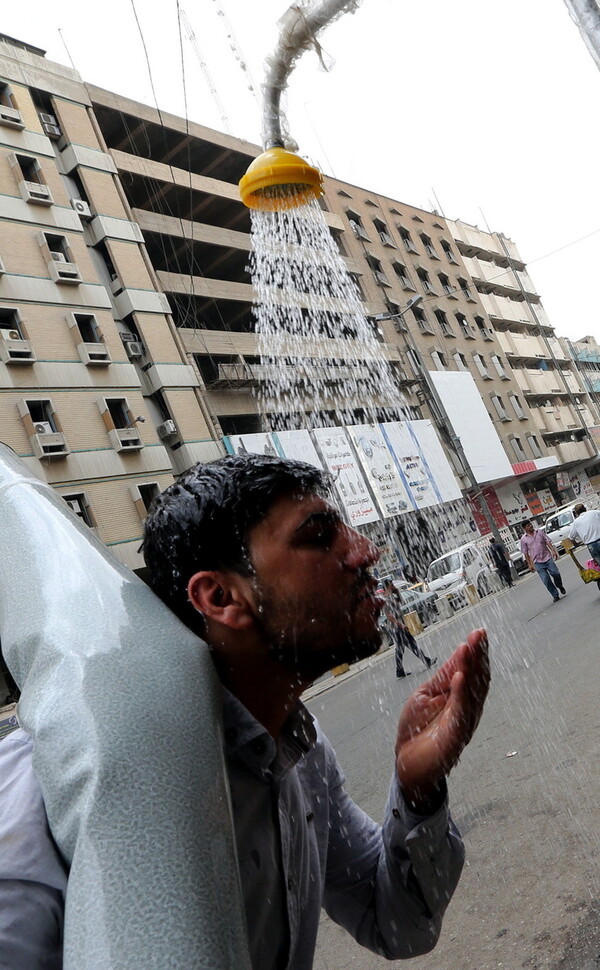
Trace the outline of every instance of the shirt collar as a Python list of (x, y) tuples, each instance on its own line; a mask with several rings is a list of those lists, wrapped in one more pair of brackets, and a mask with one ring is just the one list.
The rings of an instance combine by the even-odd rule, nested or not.
[(223, 717), (225, 749), (228, 757), (244, 763), (253, 773), (265, 779), (282, 775), (291, 768), (314, 746), (316, 739), (316, 731), (313, 718), (300, 700), (287, 718), (277, 742), (233, 694), (223, 687)]

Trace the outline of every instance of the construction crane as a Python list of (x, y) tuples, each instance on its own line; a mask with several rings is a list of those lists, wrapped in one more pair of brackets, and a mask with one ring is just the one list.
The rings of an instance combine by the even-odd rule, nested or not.
[(227, 134), (232, 134), (231, 129), (227, 115), (218, 93), (207, 65), (203, 58), (197, 42), (195, 34), (184, 9), (180, 7), (180, 19), (189, 40), (195, 53), (207, 84), (219, 113), (221, 122), (224, 127)]
[(219, 0), (212, 0), (217, 9), (217, 15), (222, 19), (226, 34), (229, 46), (246, 79), (248, 88), (260, 106), (260, 99), (259, 94), (246, 60), (242, 52), (232, 27), (222, 6)]

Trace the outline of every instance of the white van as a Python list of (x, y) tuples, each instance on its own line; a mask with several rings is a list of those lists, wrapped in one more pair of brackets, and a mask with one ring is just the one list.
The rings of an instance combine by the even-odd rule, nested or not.
[(578, 505), (582, 503), (580, 499), (560, 508), (549, 515), (545, 520), (543, 528), (551, 542), (554, 544), (560, 555), (565, 552), (564, 548), (562, 544), (562, 539), (568, 535), (571, 526), (575, 520), (573, 509)]
[(480, 596), (486, 595), (499, 588), (499, 582), (489, 556), (474, 543), (468, 543), (457, 548), (432, 562), (428, 568), (427, 583), (430, 589), (444, 595), (460, 591), (467, 584), (473, 584)]

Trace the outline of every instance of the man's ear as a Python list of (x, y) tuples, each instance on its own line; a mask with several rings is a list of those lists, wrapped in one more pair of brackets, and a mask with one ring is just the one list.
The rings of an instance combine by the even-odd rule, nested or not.
[(200, 571), (192, 576), (188, 584), (188, 598), (193, 607), (201, 613), (207, 621), (213, 621), (237, 630), (247, 629), (254, 621), (253, 601), (248, 580), (236, 573), (227, 571)]

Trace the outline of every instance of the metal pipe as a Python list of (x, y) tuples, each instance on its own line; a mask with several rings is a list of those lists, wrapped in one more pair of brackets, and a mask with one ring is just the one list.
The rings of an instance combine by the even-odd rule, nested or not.
[(281, 107), (281, 97), (297, 59), (307, 50), (313, 47), (319, 52), (319, 46), (316, 38), (318, 33), (344, 12), (356, 12), (361, 0), (319, 0), (311, 6), (306, 6), (302, 3), (293, 3), (279, 20), (280, 32), (277, 44), (273, 54), (266, 60), (267, 71), (263, 89), (263, 148), (268, 149), (274, 147), (286, 147), (295, 152), (297, 146), (291, 142), (284, 130)]
[(597, 0), (565, 0), (566, 5), (573, 20), (577, 26), (587, 47), (595, 61), (596, 66), (600, 68), (600, 7)]
[(18, 719), (34, 740), (34, 766), (42, 787), (50, 828), (70, 868), (65, 913), (64, 970), (191, 970), (250, 969), (229, 799), (221, 742), (221, 690), (206, 645), (190, 632), (131, 571), (122, 566), (76, 517), (51, 487), (35, 478), (26, 463), (0, 443), (0, 636), (5, 662), (22, 692)]

